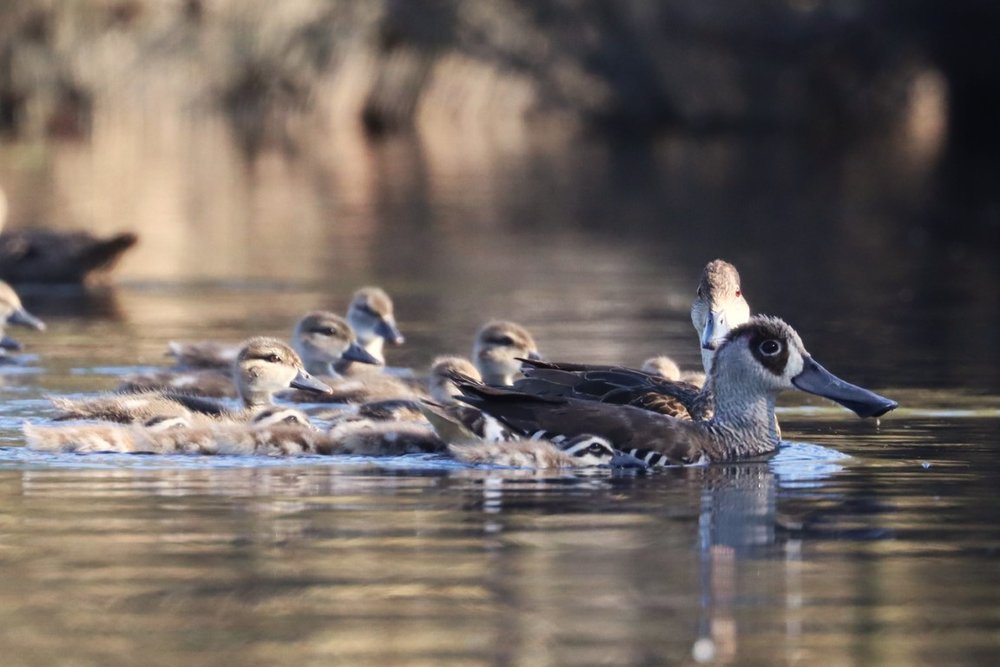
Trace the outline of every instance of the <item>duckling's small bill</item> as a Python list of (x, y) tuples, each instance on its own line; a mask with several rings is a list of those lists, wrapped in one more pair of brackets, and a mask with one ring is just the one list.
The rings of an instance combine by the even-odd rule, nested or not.
[(394, 323), (381, 318), (375, 328), (375, 333), (393, 344), (399, 345), (405, 343), (405, 338)]
[(376, 365), (380, 365), (380, 361), (363, 347), (354, 341), (341, 355), (341, 359), (367, 364)]
[(8, 323), (22, 326), (34, 329), (39, 331), (43, 331), (47, 328), (44, 322), (27, 311), (22, 308), (12, 312), (8, 319)]
[(313, 391), (328, 394), (333, 392), (332, 388), (312, 376), (304, 370), (299, 370), (295, 378), (291, 381), (289, 386), (298, 389)]
[(0, 340), (0, 349), (7, 351), (11, 351), (15, 352), (23, 350), (23, 345), (17, 340), (5, 335)]

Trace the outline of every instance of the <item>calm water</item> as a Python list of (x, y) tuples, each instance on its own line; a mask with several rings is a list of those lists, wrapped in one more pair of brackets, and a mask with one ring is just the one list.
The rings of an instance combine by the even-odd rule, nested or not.
[[(935, 167), (901, 169), (876, 148), (819, 165), (805, 152), (764, 141), (759, 146), (667, 141), (663, 146), (489, 155), (443, 156), (405, 142), (354, 150), (352, 172), (338, 160), (219, 175), (217, 199), (206, 205), (202, 171), (177, 186), (187, 227), (162, 229), (163, 210), (145, 211), (143, 189), (110, 188), (42, 203), (48, 188), (68, 190), (88, 156), (55, 156), (51, 177), (20, 177), (21, 212), (88, 210), (96, 228), (129, 227), (129, 217), (86, 198), (101, 194), (127, 200), (121, 211), (139, 211), (146, 244), (123, 266), (118, 289), (89, 294), (24, 289), (26, 304), (51, 324), (44, 334), (14, 332), (29, 345), (17, 363), (0, 368), (0, 640), (5, 664), (427, 664), (590, 664), (893, 665), (990, 664), (1000, 656), (1000, 504), (995, 446), (1000, 420), (997, 271), (989, 221), (964, 235), (940, 235), (941, 210), (971, 217), (993, 209), (972, 185), (957, 194)], [(342, 311), (356, 285), (379, 281), (394, 295), (407, 346), (389, 351), (391, 364), (423, 367), (439, 352), (467, 352), (476, 326), (489, 317), (504, 316), (527, 324), (549, 358), (633, 362), (666, 350), (691, 368), (699, 361), (687, 311), (701, 264), (717, 255), (737, 262), (754, 309), (782, 315), (798, 328), (811, 352), (832, 371), (898, 398), (903, 407), (877, 425), (801, 395), (785, 396), (781, 425), (791, 443), (769, 463), (717, 466), (634, 475), (599, 471), (575, 474), (466, 468), (431, 458), (270, 460), (36, 455), (21, 448), (20, 421), (48, 421), (46, 395), (108, 390), (122, 373), (160, 363), (168, 339), (239, 339), (252, 333), (287, 334), (298, 314), (320, 306)], [(8, 180), (20, 173), (7, 158)]]

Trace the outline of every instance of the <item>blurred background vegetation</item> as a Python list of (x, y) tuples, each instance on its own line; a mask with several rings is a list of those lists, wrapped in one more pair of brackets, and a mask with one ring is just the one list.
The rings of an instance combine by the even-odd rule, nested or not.
[[(589, 158), (575, 153), (579, 145), (630, 146), (626, 167), (616, 148), (603, 154), (605, 174), (650, 162), (657, 188), (699, 172), (716, 193), (751, 188), (758, 171), (774, 172), (783, 192), (800, 188), (790, 174), (850, 163), (849, 189), (895, 193), (891, 207), (931, 190), (937, 198), (918, 202), (928, 210), (911, 241), (955, 236), (971, 247), (996, 239), (1000, 223), (993, 201), (1000, 114), (999, 4), (986, 0), (669, 0), (489, 0), (6, 0), (0, 7), (0, 181), (11, 196), (11, 226), (83, 226), (100, 232), (134, 228), (143, 235), (142, 261), (126, 263), (126, 274), (143, 277), (199, 273), (186, 259), (199, 254), (184, 238), (199, 229), (199, 248), (267, 234), (266, 228), (294, 229), (309, 239), (332, 219), (352, 234), (325, 241), (347, 246), (385, 216), (384, 202), (398, 195), (412, 203), (416, 191), (432, 208), (441, 201), (441, 183), (462, 180), (455, 197), (478, 191), (480, 208), (498, 207), (493, 184), (504, 169), (528, 179), (554, 168), (570, 174)], [(856, 214), (852, 221), (867, 234), (899, 235), (906, 230)], [(208, 272), (248, 274), (246, 256), (228, 271), (221, 257)], [(971, 202), (966, 213), (954, 215), (951, 206)]]
[(577, 0), (410, 0), (9, 0), (0, 7), (0, 127), (8, 137), (84, 137), (109, 109), (144, 103), (165, 114), (224, 111), (247, 152), (269, 145), (302, 148), (304, 123), (318, 122), (339, 128), (361, 125), (371, 135), (402, 130), (511, 132), (529, 126), (597, 132), (653, 133), (670, 129), (727, 131), (780, 128), (835, 135), (885, 131), (933, 111), (945, 114), (949, 134), (966, 149), (980, 145), (984, 131), (995, 137), (1000, 101), (996, 32), (1000, 7), (988, 0), (937, 1), (933, 0), (673, 0), (669, 2)]

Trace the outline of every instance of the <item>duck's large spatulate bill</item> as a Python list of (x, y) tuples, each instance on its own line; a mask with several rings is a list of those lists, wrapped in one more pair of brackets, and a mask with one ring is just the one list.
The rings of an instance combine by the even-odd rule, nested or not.
[(800, 390), (830, 399), (853, 411), (860, 417), (878, 417), (898, 407), (898, 403), (864, 388), (845, 382), (828, 371), (810, 357), (805, 357), (802, 371), (792, 379), (792, 383)]

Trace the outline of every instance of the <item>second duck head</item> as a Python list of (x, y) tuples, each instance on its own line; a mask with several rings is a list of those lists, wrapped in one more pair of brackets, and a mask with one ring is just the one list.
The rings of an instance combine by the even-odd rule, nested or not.
[(710, 372), (715, 353), (730, 330), (748, 321), (751, 316), (750, 306), (743, 295), (739, 273), (733, 265), (721, 259), (717, 259), (710, 262), (704, 267), (691, 308), (691, 320), (699, 335), (703, 365), (706, 373)]
[(491, 321), (482, 327), (477, 335), (473, 350), (473, 360), (479, 369), (483, 380), (486, 384), (507, 386), (512, 384), (521, 371), (521, 363), (517, 358), (540, 359), (534, 339), (526, 329), (515, 323), (507, 321)]
[(383, 348), (385, 340), (398, 346), (406, 340), (397, 327), (395, 322), (393, 302), (385, 291), (377, 287), (365, 287), (356, 291), (348, 309), (347, 320), (355, 333), (360, 344), (383, 364), (384, 362)]
[(310, 373), (319, 375), (336, 376), (333, 365), (342, 360), (359, 362), (366, 364), (379, 364), (380, 360), (359, 344), (350, 326), (343, 318), (327, 311), (312, 311), (299, 320), (293, 332), (293, 343), (304, 364), (305, 369)]
[(234, 365), (234, 377), (241, 397), (247, 408), (269, 405), (273, 394), (289, 387), (326, 393), (330, 393), (330, 387), (313, 377), (306, 371), (300, 358), (292, 348), (277, 339), (265, 337), (257, 337), (246, 340), (241, 347)]

